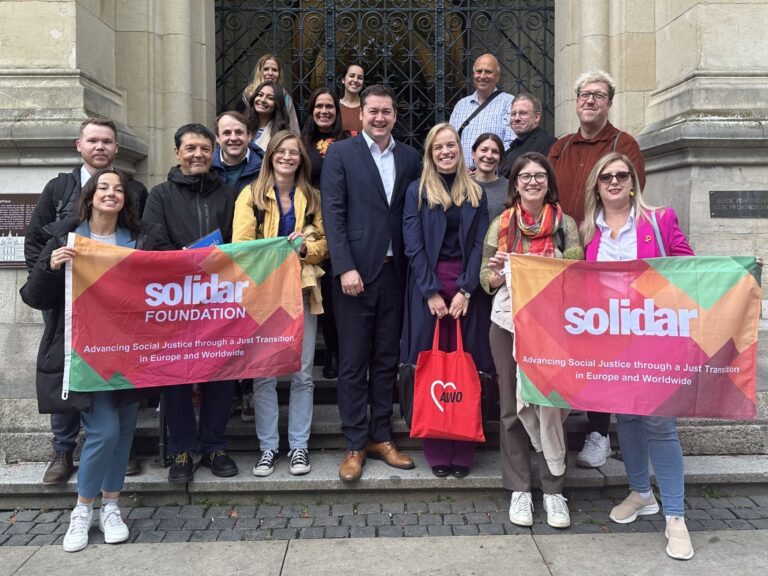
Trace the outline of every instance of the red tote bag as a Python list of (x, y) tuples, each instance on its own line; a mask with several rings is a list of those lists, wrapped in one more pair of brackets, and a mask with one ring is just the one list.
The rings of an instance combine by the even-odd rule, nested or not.
[(470, 354), (464, 351), (460, 323), (457, 319), (457, 350), (453, 352), (446, 352), (439, 350), (439, 321), (436, 322), (432, 349), (420, 352), (418, 357), (415, 374), (412, 424), (410, 434), (410, 438), (420, 438), (443, 439), (485, 442), (482, 425), (481, 406), (481, 388), (478, 373), (474, 362)]

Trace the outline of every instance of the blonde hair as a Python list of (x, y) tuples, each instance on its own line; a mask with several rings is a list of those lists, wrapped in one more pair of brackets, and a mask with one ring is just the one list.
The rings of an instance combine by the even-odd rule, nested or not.
[(268, 53), (261, 56), (257, 61), (254, 68), (251, 80), (244, 90), (243, 96), (244, 100), (248, 100), (253, 94), (258, 86), (264, 82), (263, 73), (264, 66), (268, 60), (273, 60), (277, 65), (279, 73), (278, 78), (276, 82), (282, 86), (281, 82), (283, 74), (283, 65), (280, 59), (274, 54)]
[(596, 231), (596, 220), (599, 213), (603, 208), (603, 203), (599, 193), (598, 177), (608, 165), (616, 161), (623, 161), (628, 168), (632, 184), (631, 189), (634, 193), (630, 195), (630, 206), (635, 209), (635, 218), (650, 221), (649, 213), (657, 208), (648, 204), (643, 200), (641, 187), (637, 172), (631, 160), (626, 155), (616, 152), (612, 152), (599, 159), (590, 173), (585, 186), (584, 219), (580, 226), (580, 232), (585, 246), (594, 238)]
[(581, 74), (575, 82), (573, 89), (577, 96), (584, 85), (591, 83), (600, 82), (606, 84), (608, 91), (608, 100), (612, 101), (614, 97), (616, 89), (616, 82), (614, 78), (604, 70), (591, 70)]
[(276, 181), (272, 161), (276, 149), (289, 139), (293, 139), (297, 141), (301, 159), (300, 165), (295, 175), (295, 182), (297, 190), (304, 195), (307, 204), (306, 215), (318, 213), (320, 209), (320, 198), (319, 191), (311, 185), (311, 161), (304, 145), (299, 136), (288, 130), (283, 130), (273, 135), (269, 142), (258, 178), (250, 185), (253, 204), (260, 210), (264, 211), (268, 209), (267, 193), (273, 190)]
[[(436, 124), (429, 132), (425, 141), (423, 168), (419, 186), (420, 191), (418, 204), (420, 209), (422, 202), (422, 197), (425, 196), (429, 207), (433, 208), (440, 205), (447, 211), (452, 205), (460, 206), (467, 199), (474, 208), (478, 207), (482, 197), (482, 188), (470, 178), (467, 172), (460, 140), (456, 129), (447, 122)], [(456, 140), (458, 161), (456, 169), (456, 177), (450, 191), (447, 190), (445, 183), (439, 173), (432, 157), (432, 148), (437, 135), (444, 130), (450, 131)]]

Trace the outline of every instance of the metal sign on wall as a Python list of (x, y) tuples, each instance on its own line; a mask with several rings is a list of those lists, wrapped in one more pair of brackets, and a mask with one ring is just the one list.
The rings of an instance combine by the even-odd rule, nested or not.
[(0, 268), (6, 268), (10, 267), (21, 268), (25, 267), (24, 252), (24, 244), (25, 236), (32, 214), (40, 195), (32, 193), (26, 194), (8, 193), (10, 194), (0, 194)]
[(265, 53), (277, 54), (285, 66), (280, 82), (292, 95), (301, 123), (306, 117), (308, 100), (313, 90), (321, 86), (335, 87), (341, 92), (340, 78), (348, 64), (357, 63), (365, 69), (366, 84), (385, 83), (395, 88), (398, 98), (397, 137), (420, 149), (430, 126), (447, 119), (458, 100), (472, 92), (472, 65), (477, 56), (490, 52), (498, 58), (501, 68), (500, 88), (512, 94), (527, 91), (540, 97), (543, 104), (542, 127), (551, 131), (554, 125), (554, 0), (445, 1), (403, 0), (270, 0), (216, 1), (217, 108), (219, 112), (239, 107), (244, 87), (251, 81), (255, 62)]

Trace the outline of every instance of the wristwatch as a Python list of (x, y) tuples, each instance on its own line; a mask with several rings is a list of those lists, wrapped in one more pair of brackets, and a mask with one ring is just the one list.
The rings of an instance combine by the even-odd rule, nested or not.
[(471, 293), (461, 288), (459, 292), (468, 300), (471, 298)]

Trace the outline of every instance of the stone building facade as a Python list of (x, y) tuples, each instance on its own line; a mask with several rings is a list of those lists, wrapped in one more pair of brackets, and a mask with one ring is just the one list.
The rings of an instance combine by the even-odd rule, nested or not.
[[(768, 190), (768, 45), (764, 40), (768, 1), (688, 0), (555, 0), (555, 131), (558, 136), (577, 128), (573, 82), (581, 71), (601, 67), (617, 77), (618, 88), (610, 119), (617, 126), (636, 135), (646, 156), (649, 198), (655, 203), (674, 206), (694, 249), (700, 254), (768, 255), (768, 220), (711, 218), (709, 198), (710, 191)], [(0, 143), (0, 194), (39, 193), (47, 180), (79, 162), (73, 143), (79, 123), (90, 114), (112, 117), (120, 128), (118, 166), (132, 172), (149, 187), (163, 180), (173, 161), (172, 134), (180, 124), (195, 121), (211, 124), (216, 112), (214, 1), (210, 0), (8, 0), (0, 3)], [(5, 438), (34, 414), (34, 365), (41, 329), (39, 312), (28, 309), (17, 296), (26, 271), (0, 268), (0, 460)], [(764, 319), (761, 332), (759, 384), (763, 391), (768, 385), (768, 357)], [(764, 317), (768, 317), (768, 289), (763, 288)]]

